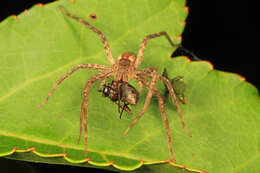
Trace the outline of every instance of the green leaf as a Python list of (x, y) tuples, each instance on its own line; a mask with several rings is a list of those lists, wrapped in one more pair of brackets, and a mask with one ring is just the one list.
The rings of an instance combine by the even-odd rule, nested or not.
[[(173, 60), (169, 58), (173, 50), (165, 38), (157, 38), (150, 41), (145, 51), (141, 67), (158, 67), (160, 74), (166, 66), (170, 78), (183, 75), (186, 86), (185, 96), (188, 103), (181, 106), (186, 124), (194, 137), (190, 138), (183, 129), (177, 113), (171, 102), (165, 106), (170, 124), (174, 152), (178, 165), (167, 162), (170, 157), (165, 129), (156, 98), (153, 98), (146, 113), (130, 131), (126, 137), (122, 136), (126, 128), (142, 108), (147, 91), (143, 89), (137, 106), (131, 107), (133, 115), (124, 115), (120, 121), (117, 106), (108, 99), (103, 97), (97, 90), (99, 82), (92, 86), (89, 98), (89, 146), (88, 161), (84, 154), (84, 141), (77, 145), (77, 138), (79, 134), (79, 116), (83, 89), (86, 82), (97, 71), (85, 70), (80, 70), (67, 79), (59, 86), (50, 99), (41, 109), (35, 108), (47, 95), (54, 83), (74, 66), (84, 63), (91, 63), (109, 65), (103, 46), (98, 36), (82, 24), (67, 17), (59, 10), (58, 5), (62, 5), (71, 13), (87, 20), (93, 25), (102, 31), (109, 41), (114, 58), (126, 51), (137, 52), (142, 40), (146, 35), (166, 30), (176, 43), (180, 41), (178, 36), (182, 33), (187, 12), (184, 0), (163, 0), (152, 1), (130, 0), (126, 1), (114, 0), (97, 1), (93, 0), (78, 0), (74, 2), (68, 0), (55, 2), (42, 7), (36, 6), (15, 18), (11, 16), (0, 24), (0, 145), (0, 156), (27, 161), (94, 167), (118, 171), (136, 170), (136, 172), (204, 172), (202, 170), (210, 172), (259, 172), (260, 129), (258, 125), (260, 121), (260, 103), (257, 89), (237, 75), (213, 70), (211, 65), (206, 62), (190, 62), (185, 58), (181, 57)], [(157, 87), (163, 93), (164, 86), (160, 81)], [(89, 14), (97, 14), (97, 20), (91, 20)], [(135, 81), (131, 81), (132, 85), (137, 86)]]

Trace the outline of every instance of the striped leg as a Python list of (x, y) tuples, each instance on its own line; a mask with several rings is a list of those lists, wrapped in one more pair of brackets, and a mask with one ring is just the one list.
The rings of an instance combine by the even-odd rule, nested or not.
[(93, 64), (83, 64), (79, 65), (75, 67), (70, 71), (63, 76), (56, 82), (51, 90), (48, 94), (44, 101), (38, 105), (38, 109), (39, 108), (46, 103), (53, 93), (60, 83), (62, 82), (76, 71), (82, 68), (94, 69), (99, 70), (109, 70), (109, 68), (103, 65)]

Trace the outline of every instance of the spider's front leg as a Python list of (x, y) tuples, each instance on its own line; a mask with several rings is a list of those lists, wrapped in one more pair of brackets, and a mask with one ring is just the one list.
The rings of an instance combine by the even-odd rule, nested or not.
[(106, 38), (102, 32), (96, 28), (94, 26), (90, 25), (90, 23), (83, 19), (73, 15), (68, 12), (63, 6), (59, 5), (59, 7), (62, 11), (64, 14), (73, 19), (83, 24), (93, 31), (94, 32), (99, 35), (100, 38), (104, 46), (105, 50), (108, 60), (112, 66), (115, 63), (111, 52), (110, 47)]
[(78, 143), (80, 142), (82, 131), (82, 122), (83, 120), (84, 127), (84, 131), (85, 155), (87, 155), (88, 136), (88, 128), (87, 124), (88, 116), (88, 97), (90, 88), (92, 84), (100, 79), (101, 79), (105, 76), (109, 74), (105, 71), (102, 71), (94, 76), (90, 79), (89, 79), (85, 85), (84, 90), (84, 96), (81, 108), (80, 121), (80, 134), (78, 139)]
[(102, 92), (104, 87), (107, 80), (112, 74), (111, 73), (107, 75), (106, 75), (100, 83), (98, 90), (100, 92)]
[(176, 46), (171, 39), (168, 34), (169, 33), (162, 31), (164, 32), (160, 32), (152, 34), (146, 36), (142, 42), (139, 49), (136, 61), (135, 62), (135, 68), (138, 69), (138, 68), (141, 63), (144, 52), (145, 49), (147, 44), (150, 39), (158, 37), (165, 36), (169, 42), (172, 46)]

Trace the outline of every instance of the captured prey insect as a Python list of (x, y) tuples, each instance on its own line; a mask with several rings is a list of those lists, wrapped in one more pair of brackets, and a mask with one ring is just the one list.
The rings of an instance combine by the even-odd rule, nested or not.
[[(120, 120), (124, 110), (130, 114), (133, 114), (128, 106), (129, 105), (136, 105), (138, 101), (139, 97), (139, 93), (138, 92), (133, 86), (128, 83), (125, 82), (121, 80), (119, 81), (113, 81), (107, 85), (104, 85), (104, 87), (102, 91), (104, 97), (106, 97), (110, 98), (110, 100), (118, 104), (118, 110), (120, 113)], [(121, 101), (122, 101), (124, 105), (122, 106), (120, 102)], [(120, 108), (122, 109), (120, 112)]]
[[(191, 134), (185, 125), (183, 116), (175, 93), (171, 83), (168, 79), (163, 76), (159, 75), (157, 68), (153, 67), (146, 68), (138, 70), (139, 67), (142, 61), (145, 49), (149, 40), (155, 38), (163, 36), (167, 39), (172, 46), (176, 46), (172, 41), (167, 33), (168, 32), (160, 32), (152, 34), (147, 35), (143, 40), (138, 51), (137, 56), (131, 52), (125, 52), (119, 55), (115, 62), (111, 52), (110, 47), (106, 38), (101, 31), (94, 27), (90, 23), (83, 19), (73, 15), (68, 12), (63, 6), (58, 6), (61, 10), (66, 16), (83, 24), (88, 28), (97, 34), (100, 38), (103, 44), (110, 66), (100, 65), (102, 64), (82, 64), (75, 66), (72, 70), (68, 72), (57, 81), (45, 99), (42, 103), (37, 106), (40, 107), (46, 103), (52, 95), (55, 90), (62, 82), (76, 71), (83, 68), (90, 69), (98, 70), (99, 72), (92, 77), (86, 82), (83, 93), (83, 100), (81, 105), (80, 122), (80, 131), (78, 141), (79, 143), (81, 138), (82, 133), (82, 129), (84, 129), (85, 155), (87, 155), (88, 147), (88, 98), (90, 90), (91, 85), (97, 81), (102, 80), (100, 84), (99, 88), (102, 88), (106, 82), (108, 78), (112, 77), (114, 81), (119, 84), (122, 80), (122, 86), (117, 86), (116, 92), (118, 92), (125, 87), (129, 87), (128, 82), (132, 79), (136, 80), (139, 85), (139, 90), (140, 92), (143, 85), (148, 89), (144, 105), (141, 111), (131, 123), (122, 136), (126, 136), (129, 131), (136, 123), (140, 119), (147, 109), (151, 101), (152, 95), (156, 96), (158, 100), (159, 108), (161, 112), (165, 126), (167, 136), (168, 140), (168, 145), (171, 157), (170, 160), (176, 163), (173, 151), (172, 145), (172, 141), (170, 133), (170, 129), (168, 119), (166, 115), (163, 98), (160, 93), (156, 88), (156, 83), (160, 80), (164, 82), (168, 89), (172, 100), (172, 102), (175, 106), (181, 120), (183, 128), (184, 128), (187, 134), (191, 137)], [(118, 97), (117, 100), (119, 101), (124, 97), (124, 92), (121, 92), (123, 96)], [(129, 99), (127, 102), (130, 104)], [(125, 92), (126, 95), (128, 92)], [(128, 91), (128, 89), (124, 90)]]

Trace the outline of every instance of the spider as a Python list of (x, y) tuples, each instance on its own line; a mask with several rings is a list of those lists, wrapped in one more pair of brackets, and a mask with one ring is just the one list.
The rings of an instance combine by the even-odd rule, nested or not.
[[(164, 102), (162, 97), (159, 92), (155, 87), (158, 80), (162, 80), (168, 88), (172, 101), (175, 106), (180, 118), (182, 122), (182, 125), (188, 135), (191, 137), (191, 134), (185, 125), (182, 113), (180, 108), (174, 91), (172, 85), (168, 79), (158, 74), (158, 70), (154, 67), (146, 68), (139, 70), (137, 69), (141, 63), (145, 48), (147, 44), (150, 39), (158, 37), (165, 36), (171, 45), (175, 46), (167, 33), (168, 32), (160, 32), (148, 35), (144, 38), (140, 46), (137, 56), (134, 53), (128, 52), (123, 53), (119, 55), (116, 62), (115, 62), (111, 52), (110, 47), (105, 36), (104, 36), (102, 32), (93, 26), (88, 22), (80, 18), (69, 13), (63, 6), (59, 6), (62, 12), (67, 16), (85, 25), (99, 36), (104, 46), (105, 51), (110, 64), (110, 68), (104, 65), (96, 64), (82, 64), (75, 66), (72, 70), (68, 72), (57, 81), (43, 102), (38, 105), (38, 109), (39, 108), (46, 103), (55, 90), (59, 84), (71, 75), (76, 71), (83, 68), (98, 70), (100, 71), (92, 77), (86, 82), (83, 93), (83, 99), (81, 107), (80, 120), (80, 132), (78, 142), (79, 143), (81, 138), (82, 132), (82, 126), (84, 126), (84, 135), (85, 151), (85, 155), (87, 155), (88, 145), (88, 97), (91, 85), (99, 80), (103, 79), (102, 80), (99, 86), (100, 91), (108, 78), (113, 77), (115, 82), (124, 81), (122, 82), (128, 83), (131, 78), (137, 81), (139, 85), (139, 91), (141, 91), (143, 85), (148, 88), (147, 96), (146, 96), (144, 105), (141, 111), (136, 117), (130, 124), (122, 136), (126, 136), (128, 132), (136, 123), (142, 116), (148, 107), (150, 103), (153, 94), (157, 97), (161, 113), (165, 126), (168, 139), (168, 145), (170, 152), (171, 156), (170, 160), (176, 163), (172, 147), (172, 141), (170, 133), (169, 123), (166, 114), (164, 106)], [(150, 77), (151, 81), (146, 80)], [(119, 92), (119, 86), (116, 91)]]
[[(104, 87), (102, 91), (104, 97), (109, 97), (111, 101), (119, 103), (118, 104), (118, 112), (120, 112), (120, 120), (124, 110), (130, 114), (133, 114), (128, 106), (129, 104), (132, 105), (136, 105), (138, 101), (139, 97), (139, 93), (138, 92), (133, 86), (128, 83), (124, 82), (120, 80), (119, 82), (113, 81), (107, 85), (104, 85)], [(123, 107), (120, 103), (121, 100), (124, 104)], [(122, 111), (120, 111), (120, 108), (122, 108)], [(118, 89), (119, 87), (119, 91)]]

